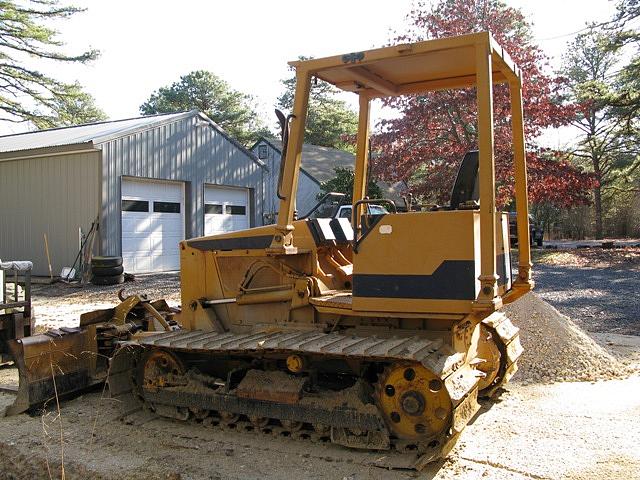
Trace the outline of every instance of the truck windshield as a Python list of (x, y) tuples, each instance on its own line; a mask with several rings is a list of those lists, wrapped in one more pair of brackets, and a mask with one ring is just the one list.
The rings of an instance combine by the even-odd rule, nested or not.
[(370, 205), (369, 208), (369, 214), (372, 215), (379, 215), (388, 214), (388, 211), (383, 207), (379, 205)]
[(351, 216), (352, 208), (350, 207), (346, 208), (342, 208), (339, 213), (339, 217), (342, 218), (350, 218)]

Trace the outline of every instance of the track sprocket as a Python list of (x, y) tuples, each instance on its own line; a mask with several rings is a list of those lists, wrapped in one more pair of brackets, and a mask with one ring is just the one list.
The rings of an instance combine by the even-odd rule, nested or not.
[(385, 368), (379, 378), (376, 388), (376, 401), (380, 411), (390, 431), (400, 439), (418, 442), (426, 442), (439, 437), (447, 431), (451, 423), (452, 403), (444, 383), (438, 376), (420, 364), (416, 363), (398, 363)]

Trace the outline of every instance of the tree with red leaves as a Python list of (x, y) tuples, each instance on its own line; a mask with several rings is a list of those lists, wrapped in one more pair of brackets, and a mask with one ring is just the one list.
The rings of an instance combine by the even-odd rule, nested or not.
[[(541, 135), (544, 129), (567, 124), (574, 118), (575, 110), (572, 105), (556, 101), (564, 81), (546, 73), (547, 57), (533, 41), (530, 26), (521, 12), (497, 0), (441, 0), (429, 9), (421, 2), (407, 16), (412, 28), (408, 32), (395, 38), (393, 43), (408, 42), (466, 34), (481, 31), (490, 31), (523, 72), (523, 102), (527, 148), (530, 200), (534, 202), (550, 202), (558, 206), (567, 206), (587, 202), (592, 178), (555, 153), (535, 146), (533, 140)], [(387, 100), (387, 105), (399, 110), (401, 114), (398, 118), (382, 121), (372, 143), (380, 153), (373, 165), (374, 174), (388, 181), (405, 180), (414, 193), (432, 202), (443, 203), (449, 196), (457, 168), (466, 152), (477, 148), (477, 109), (475, 88), (432, 92)], [(508, 204), (513, 195), (512, 146), (509, 92), (507, 85), (495, 85), (494, 90), (494, 135), (496, 168), (497, 202), (503, 206)]]

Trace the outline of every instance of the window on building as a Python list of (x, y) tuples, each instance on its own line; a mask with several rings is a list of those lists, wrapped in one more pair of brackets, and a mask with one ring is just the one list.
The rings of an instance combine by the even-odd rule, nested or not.
[(227, 214), (234, 215), (245, 215), (246, 213), (246, 207), (244, 206), (230, 205), (226, 205), (225, 209), (225, 213)]
[(172, 202), (164, 202), (154, 201), (153, 206), (153, 211), (156, 213), (180, 213), (180, 203)]
[(268, 156), (267, 145), (259, 145), (258, 148), (258, 158), (264, 160), (265, 158), (266, 160)]
[(217, 204), (205, 204), (205, 214), (222, 214), (223, 212), (223, 205)]
[(121, 206), (122, 211), (133, 212), (149, 212), (149, 202), (141, 200), (127, 200), (123, 199)]

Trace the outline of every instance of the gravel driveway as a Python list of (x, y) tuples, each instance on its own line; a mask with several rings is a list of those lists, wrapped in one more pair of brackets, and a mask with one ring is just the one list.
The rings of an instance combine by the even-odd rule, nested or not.
[(605, 332), (629, 335), (640, 335), (640, 271), (636, 268), (582, 268), (571, 266), (536, 264), (534, 268), (534, 279), (536, 283), (536, 293), (563, 313), (571, 318), (581, 327), (590, 332), (601, 333)]

